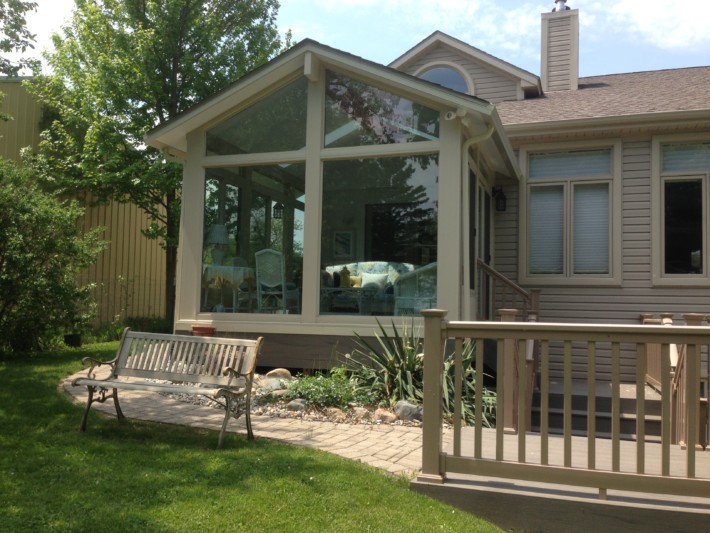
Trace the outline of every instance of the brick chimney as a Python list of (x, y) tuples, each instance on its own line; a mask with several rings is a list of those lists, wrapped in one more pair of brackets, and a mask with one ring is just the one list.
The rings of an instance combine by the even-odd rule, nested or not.
[(541, 77), (543, 92), (570, 90), (576, 90), (578, 86), (579, 60), (579, 11), (570, 9), (566, 4), (566, 0), (556, 0), (556, 6), (551, 13), (542, 13), (541, 64)]

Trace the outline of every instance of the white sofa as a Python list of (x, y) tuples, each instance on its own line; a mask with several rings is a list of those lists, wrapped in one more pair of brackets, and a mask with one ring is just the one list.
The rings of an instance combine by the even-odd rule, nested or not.
[[(367, 261), (327, 266), (322, 270), (321, 291), (321, 312), (328, 313), (355, 313), (367, 315), (392, 315), (394, 311), (394, 286), (400, 276), (414, 270), (414, 264), (380, 261)], [(348, 271), (347, 282), (342, 274), (345, 267)]]

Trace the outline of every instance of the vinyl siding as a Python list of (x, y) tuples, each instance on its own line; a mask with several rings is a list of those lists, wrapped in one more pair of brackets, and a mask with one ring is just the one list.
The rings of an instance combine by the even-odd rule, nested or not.
[(410, 64), (405, 67), (405, 72), (413, 75), (425, 66), (440, 63), (453, 63), (466, 72), (474, 83), (474, 95), (494, 103), (505, 100), (517, 100), (519, 81), (483, 63), (478, 62), (473, 58), (464, 56), (455, 50), (445, 45), (439, 44)]
[[(650, 191), (651, 169), (651, 140), (626, 142), (622, 144), (622, 272), (622, 287), (541, 286), (541, 319), (547, 322), (580, 323), (639, 323), (641, 313), (674, 313), (675, 320), (680, 322), (684, 313), (707, 313), (710, 309), (710, 288), (658, 288), (652, 286), (651, 257), (651, 196)], [(506, 187), (505, 192), (509, 206), (505, 213), (497, 213), (495, 221), (495, 269), (517, 282), (518, 265), (517, 261), (518, 239), (517, 226), (518, 200), (517, 187)], [(629, 381), (635, 380), (634, 367), (635, 353), (631, 347), (622, 345), (622, 379)], [(586, 374), (586, 356), (583, 347), (575, 346), (573, 368), (574, 378), (583, 378)], [(602, 349), (598, 354), (600, 369), (599, 379), (609, 378), (611, 365), (609, 349)], [(562, 377), (561, 359), (552, 351), (551, 370), (553, 377)]]

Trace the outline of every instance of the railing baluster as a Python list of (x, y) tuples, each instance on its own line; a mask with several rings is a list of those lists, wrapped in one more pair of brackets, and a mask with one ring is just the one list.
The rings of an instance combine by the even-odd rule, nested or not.
[(541, 357), (540, 398), (540, 426), (541, 448), (541, 465), (549, 465), (549, 341), (543, 340), (540, 344)]
[(497, 342), (496, 394), (497, 392), (496, 443), (496, 460), (499, 461), (503, 460), (504, 446), (504, 416), (506, 405), (506, 398), (507, 392), (505, 389), (505, 381), (503, 378), (505, 370), (505, 341), (500, 338)]
[(670, 344), (665, 343), (661, 345), (661, 435), (661, 476), (670, 476), (670, 457), (671, 435), (671, 394), (672, 396), (671, 383)]
[(474, 447), (474, 457), (478, 459), (482, 458), (482, 438), (483, 416), (483, 408), (482, 404), (483, 400), (484, 374), (484, 339), (476, 339), (475, 351), (476, 349), (475, 362), (476, 377), (475, 390), (475, 408)]
[(695, 344), (688, 344), (686, 355), (686, 368), (687, 372), (686, 391), (686, 419), (687, 437), (686, 441), (687, 449), (687, 478), (694, 478), (696, 462), (695, 451), (698, 440), (698, 432), (697, 432), (699, 417), (698, 411), (699, 401), (699, 387), (700, 369), (699, 346)]
[(620, 470), (620, 344), (617, 342), (612, 342), (612, 384), (611, 382), (612, 389), (612, 471), (617, 472)]
[(520, 338), (517, 343), (517, 351), (518, 363), (517, 368), (518, 380), (517, 395), (518, 393), (517, 410), (518, 451), (518, 462), (524, 463), (526, 455), (526, 421), (527, 417), (526, 386), (527, 379), (526, 356), (526, 340)]
[(636, 432), (637, 458), (637, 473), (641, 474), (645, 473), (645, 388), (646, 366), (646, 345), (641, 343), (637, 343), (636, 348)]
[(563, 406), (564, 448), (564, 467), (571, 467), (572, 449), (572, 356), (572, 341), (564, 341), (564, 399)]
[(596, 372), (596, 344), (593, 342), (588, 342), (587, 365), (587, 444), (588, 468), (593, 471), (596, 467)]
[(462, 404), (462, 362), (463, 340), (460, 336), (455, 339), (454, 366), (454, 411), (453, 418), (454, 440), (454, 456), (461, 456), (461, 450)]

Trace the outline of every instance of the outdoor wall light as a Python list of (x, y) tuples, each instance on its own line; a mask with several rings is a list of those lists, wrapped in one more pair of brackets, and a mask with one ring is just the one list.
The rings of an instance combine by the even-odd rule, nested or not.
[(505, 212), (507, 207), (507, 198), (503, 192), (502, 187), (493, 187), (492, 191), (492, 195), (495, 199), (495, 207), (496, 211), (501, 212)]
[(284, 211), (284, 207), (282, 203), (279, 202), (274, 205), (273, 210), (273, 218), (276, 219), (282, 219), (283, 217)]

